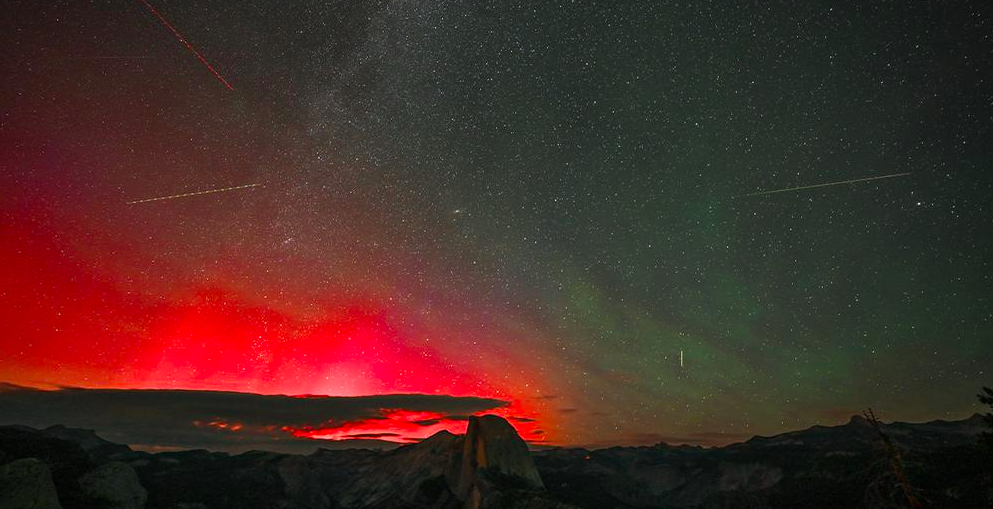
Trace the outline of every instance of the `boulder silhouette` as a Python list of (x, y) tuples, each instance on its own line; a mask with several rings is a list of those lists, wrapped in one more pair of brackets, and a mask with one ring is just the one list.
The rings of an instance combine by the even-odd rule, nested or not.
[(101, 501), (109, 508), (116, 509), (143, 509), (147, 499), (147, 491), (140, 483), (137, 475), (130, 465), (120, 462), (111, 462), (102, 465), (79, 478), (79, 484), (84, 493), (96, 500)]
[(35, 458), (24, 458), (0, 466), (0, 509), (62, 509), (58, 499), (56, 488), (53, 482), (50, 470), (46, 464)]

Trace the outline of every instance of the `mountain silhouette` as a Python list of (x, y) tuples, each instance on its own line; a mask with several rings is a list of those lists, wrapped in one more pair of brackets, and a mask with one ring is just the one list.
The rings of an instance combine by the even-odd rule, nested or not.
[[(252, 450), (239, 455), (201, 450), (148, 453), (105, 440), (92, 431), (55, 426), (40, 430), (19, 426), (0, 426), (0, 508), (229, 509), (281, 508), (290, 509), (465, 509), (674, 508), (879, 507), (867, 494), (887, 476), (886, 457), (880, 449), (877, 430), (861, 416), (839, 426), (818, 426), (768, 437), (758, 436), (741, 443), (712, 448), (667, 445), (596, 449), (556, 448), (531, 451), (509, 423), (499, 416), (470, 417), (466, 436), (442, 431), (420, 442), (390, 450), (321, 450), (305, 456)], [(965, 420), (883, 424), (879, 427), (905, 454), (909, 477), (934, 508), (986, 507), (983, 481), (989, 474), (989, 461), (974, 443), (984, 424), (978, 415)]]

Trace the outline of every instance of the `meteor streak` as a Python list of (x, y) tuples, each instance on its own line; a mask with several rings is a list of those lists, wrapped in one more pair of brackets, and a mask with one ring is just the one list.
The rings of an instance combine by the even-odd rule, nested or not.
[(148, 56), (80, 56), (71, 58), (71, 59), (82, 60), (120, 60), (143, 59), (150, 59), (154, 57)]
[(139, 0), (154, 16), (158, 18), (167, 29), (171, 31), (176, 38), (207, 67), (210, 72), (228, 89), (233, 91), (234, 89), (204, 57), (204, 56), (195, 49), (193, 45), (186, 40), (147, 0)]
[(129, 205), (157, 201), (194, 196), (215, 193), (237, 190), (261, 186), (262, 184), (254, 183), (256, 184), (250, 184), (232, 187), (200, 191), (173, 195), (151, 198), (129, 201), (125, 203)]
[(829, 186), (870, 181), (884, 179), (892, 178), (910, 175), (912, 172), (907, 172), (901, 173), (861, 178), (834, 182), (787, 188), (763, 191), (742, 195), (743, 197), (747, 197), (771, 194)]

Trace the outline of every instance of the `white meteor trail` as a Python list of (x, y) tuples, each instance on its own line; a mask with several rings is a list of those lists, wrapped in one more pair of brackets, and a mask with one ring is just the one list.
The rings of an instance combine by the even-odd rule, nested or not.
[(79, 56), (77, 57), (73, 57), (70, 59), (83, 60), (123, 60), (146, 59), (150, 59), (154, 57), (148, 56)]
[(747, 197), (794, 191), (822, 187), (838, 185), (852, 183), (856, 183), (884, 179), (892, 178), (910, 175), (912, 172), (907, 172), (901, 173), (869, 177), (826, 183), (771, 190), (746, 194), (740, 196)]
[(263, 184), (256, 183), (254, 184), (250, 184), (238, 186), (216, 189), (206, 190), (180, 194), (158, 197), (129, 201), (125, 203), (129, 205), (149, 202), (166, 200), (200, 195), (230, 191), (255, 187), (261, 186)]

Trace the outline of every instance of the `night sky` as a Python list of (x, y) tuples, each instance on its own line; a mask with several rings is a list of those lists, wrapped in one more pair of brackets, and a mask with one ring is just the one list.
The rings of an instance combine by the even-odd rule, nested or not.
[[(373, 1), (11, 0), (0, 18), (0, 272), (0, 380), (21, 386), (231, 391), (272, 395), (439, 394), (505, 415), (533, 442), (566, 445), (681, 443), (716, 444), (813, 425), (839, 423), (869, 405), (885, 420), (963, 419), (977, 409), (974, 394), (993, 378), (993, 9), (988, 2), (803, 2)], [(369, 437), (387, 421), (463, 423), (453, 409), (396, 405), (337, 418), (310, 417), (313, 428), (357, 427)], [(750, 196), (758, 192), (898, 174), (890, 178)], [(202, 62), (152, 13), (150, 5), (204, 57)], [(138, 203), (133, 201), (248, 185), (242, 189)], [(401, 426), (404, 441), (424, 436), (416, 426)]]

